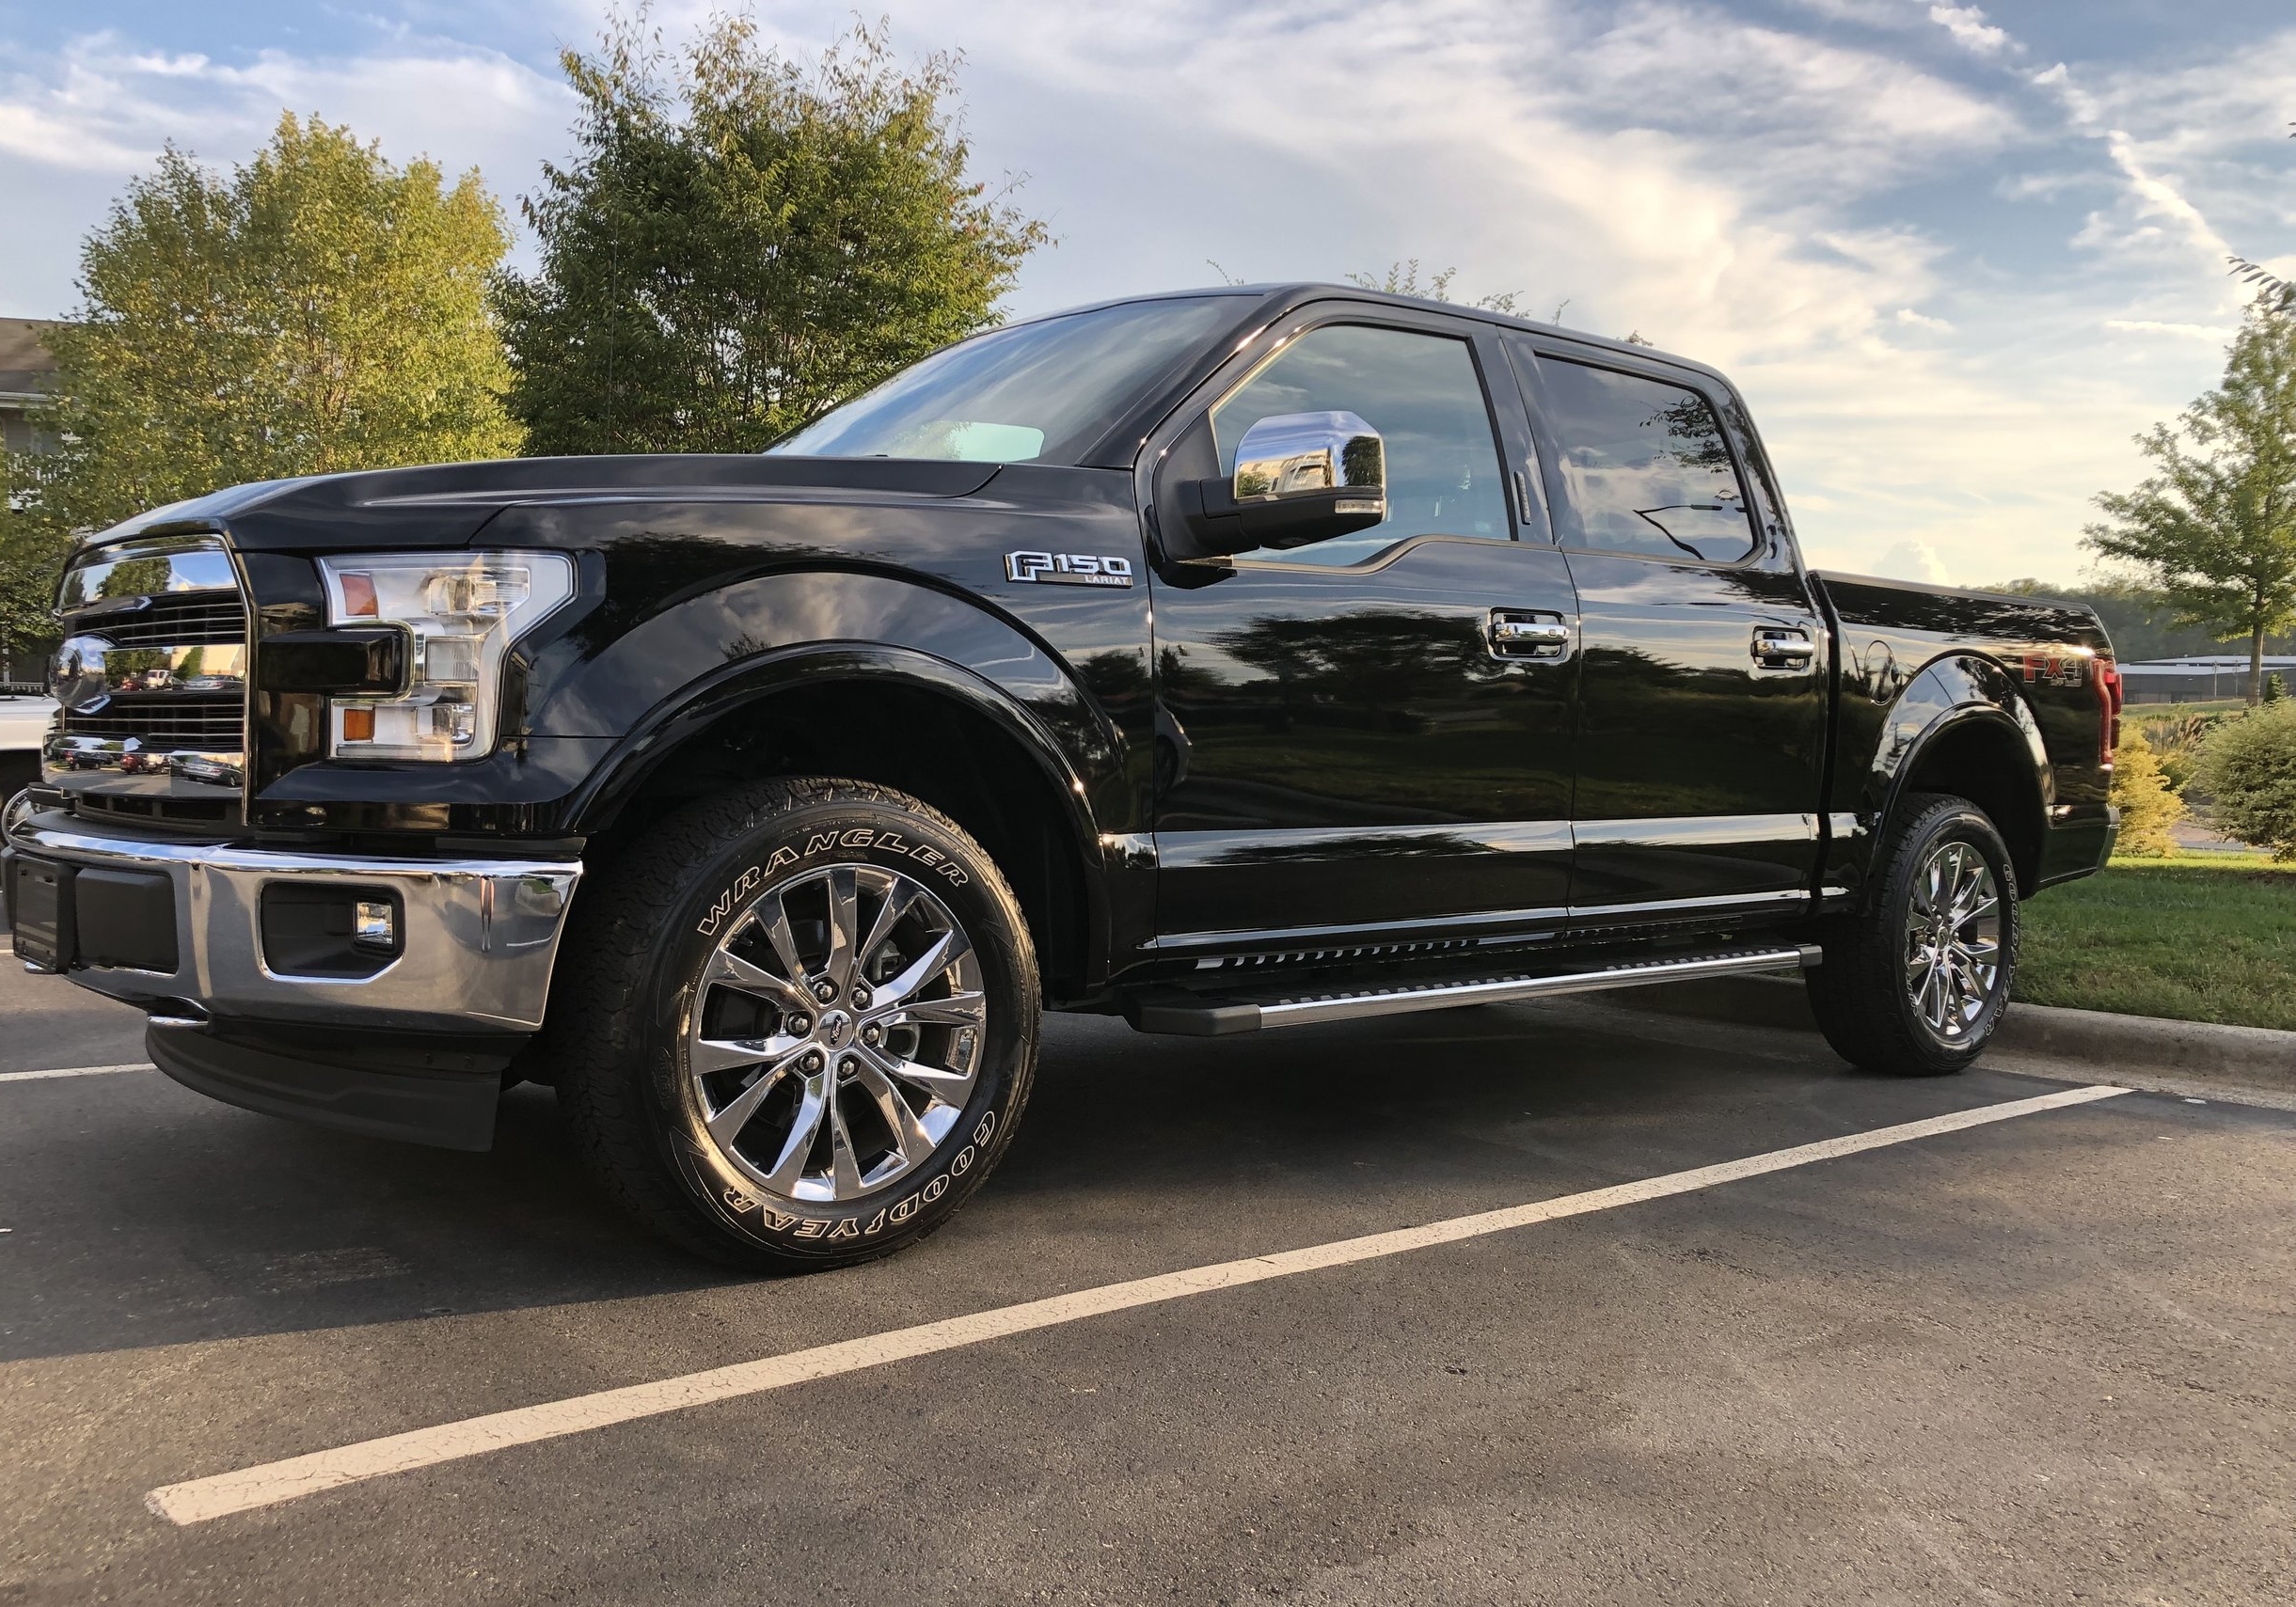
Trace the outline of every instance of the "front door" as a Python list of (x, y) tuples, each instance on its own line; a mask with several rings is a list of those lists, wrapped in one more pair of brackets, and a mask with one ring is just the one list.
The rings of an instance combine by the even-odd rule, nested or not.
[[(1203, 409), (1166, 455), (1155, 498), (1170, 508), (1174, 476), (1232, 472), (1237, 440), (1260, 418), (1337, 410), (1358, 414), (1385, 438), (1389, 516), (1378, 528), (1306, 547), (1164, 565), (1157, 578), (1159, 943), (1176, 951), (1404, 940), (1458, 927), (1493, 934), (1559, 929), (1568, 902), (1572, 625), (1576, 610), (1567, 572), (1521, 470), (1532, 465), (1496, 341), (1463, 321), (1331, 307)], [(1493, 389), (1512, 404), (1494, 419)]]
[(1574, 925), (1585, 927), (1797, 912), (1806, 906), (1816, 861), (1826, 722), (1827, 635), (1766, 480), (1749, 474), (1751, 434), (1723, 426), (1734, 400), (1706, 377), (1658, 364), (1583, 360), (1530, 337), (1509, 337), (1510, 349), (1532, 396), (1560, 533), (1579, 599), (1583, 657), (1577, 711)]

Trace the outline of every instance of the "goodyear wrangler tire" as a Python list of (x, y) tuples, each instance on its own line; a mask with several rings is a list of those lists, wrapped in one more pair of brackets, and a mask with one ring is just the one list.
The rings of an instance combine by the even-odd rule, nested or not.
[(1829, 921), (1821, 936), (1824, 963), (1806, 973), (1808, 993), (1820, 1028), (1838, 1054), (1867, 1070), (1907, 1077), (1959, 1072), (1983, 1053), (2008, 1005), (2017, 967), (2020, 926), (2015, 870), (1992, 819), (1968, 799), (1947, 795), (1916, 795), (1903, 801), (1898, 820), (1876, 855), (1874, 892), (1858, 912)]
[(702, 1255), (753, 1270), (800, 1271), (849, 1265), (899, 1250), (942, 1225), (990, 1173), (1011, 1140), (1033, 1079), (1040, 1010), (1036, 964), (1024, 918), (998, 868), (958, 826), (916, 799), (867, 782), (807, 778), (755, 784), (689, 807), (667, 818), (585, 890), (554, 988), (549, 1032), (562, 1105), (580, 1151), (607, 1189), (656, 1231)]

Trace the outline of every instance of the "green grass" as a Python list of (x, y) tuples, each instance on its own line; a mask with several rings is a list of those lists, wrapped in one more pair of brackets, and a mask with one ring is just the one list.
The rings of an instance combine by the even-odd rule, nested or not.
[(2023, 906), (2025, 927), (2016, 996), (2032, 1002), (2197, 1021), (2296, 1030), (2296, 869), (2245, 855), (2187, 854), (2162, 859), (2115, 859), (2099, 874), (2045, 890)]

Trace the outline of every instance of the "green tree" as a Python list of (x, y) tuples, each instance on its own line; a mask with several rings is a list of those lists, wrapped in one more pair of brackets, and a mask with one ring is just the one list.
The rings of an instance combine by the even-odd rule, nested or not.
[[(2296, 282), (2274, 275), (2259, 263), (2236, 255), (2228, 258), (2231, 274), (2255, 290), (2257, 305), (2286, 314), (2296, 313)], [(2289, 136), (2296, 139), (2296, 132)]]
[(2284, 700), (2226, 720), (2211, 729), (2202, 746), (2193, 785), (2208, 797), (2211, 822), (2242, 843), (2272, 850), (2276, 860), (2296, 861), (2296, 701)]
[(2175, 854), (2177, 845), (2170, 828), (2187, 813), (2184, 801), (2172, 790), (2170, 780), (2142, 731), (2124, 727), (2116, 752), (2110, 796), (2120, 811), (2120, 830), (2115, 851), (2128, 856), (2160, 858)]
[(148, 509), (239, 482), (342, 470), (512, 454), (520, 437), (501, 404), (509, 371), (484, 294), (507, 244), (501, 213), (473, 170), (451, 187), (428, 160), (397, 168), (347, 130), (287, 115), (253, 161), (222, 177), (169, 147), (151, 174), (135, 180), (82, 249), (82, 310), (49, 339), (59, 363), (57, 393), (40, 419), (59, 449), (31, 461), (23, 512), (34, 544), (47, 546)]
[(678, 62), (669, 63), (642, 11), (612, 17), (598, 58), (565, 51), (561, 62), (581, 102), (576, 162), (546, 166), (541, 194), (523, 202), (542, 252), (537, 273), (500, 278), (496, 289), (516, 375), (511, 402), (534, 451), (755, 450), (937, 348), (990, 325), (1021, 261), (1047, 231), (966, 172), (970, 152), (953, 106), (955, 59), (936, 55), (910, 71), (895, 68), (884, 35), (862, 27), (808, 71), (759, 46), (752, 20), (713, 17)]
[(2265, 638), (2296, 622), (2296, 318), (2253, 309), (2232, 343), (2224, 382), (2187, 408), (2175, 429), (2161, 424), (2136, 439), (2157, 470), (2131, 494), (2104, 493), (2096, 499), (2111, 522), (2087, 526), (2085, 544), (2104, 557), (2136, 566), (2168, 596), (2181, 621), (2206, 625), (2222, 639), (2247, 637), (2250, 647), (2249, 703), (2261, 700)]
[[(1383, 276), (1354, 273), (1346, 276), (1349, 281), (1366, 289), (1392, 294), (1446, 302), (1458, 300), (1449, 291), (1458, 271), (1455, 266), (1435, 273), (1423, 282), (1420, 277), (1420, 260), (1417, 259), (1391, 264)], [(1469, 304), (1476, 307), (1513, 316), (1518, 312), (1519, 293), (1511, 291), (1485, 295)]]

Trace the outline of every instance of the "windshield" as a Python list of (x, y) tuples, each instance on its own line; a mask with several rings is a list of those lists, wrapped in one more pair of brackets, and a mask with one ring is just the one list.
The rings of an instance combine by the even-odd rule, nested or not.
[(990, 331), (933, 354), (768, 449), (775, 454), (1074, 465), (1139, 400), (1144, 390), (1245, 311), (1245, 298), (1211, 294), (1127, 303)]

